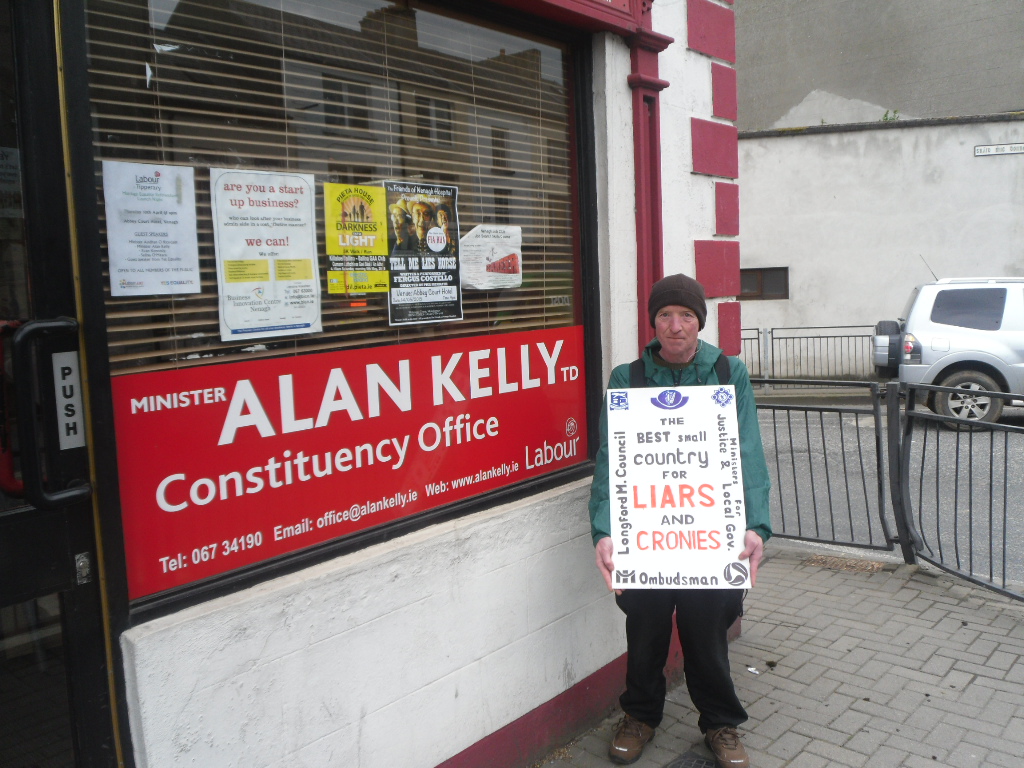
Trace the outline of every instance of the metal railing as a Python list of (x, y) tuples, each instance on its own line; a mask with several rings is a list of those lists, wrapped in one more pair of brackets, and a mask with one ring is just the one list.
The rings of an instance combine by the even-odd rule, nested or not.
[[(1024, 426), (1007, 423), (991, 424), (938, 415), (918, 405), (926, 394), (959, 391), (955, 388), (891, 383), (793, 380), (778, 382), (801, 387), (812, 384), (844, 389), (842, 402), (850, 401), (850, 393), (863, 395), (863, 405), (808, 404), (791, 396), (757, 404), (762, 437), (772, 482), (771, 502), (774, 536), (878, 550), (893, 550), (898, 544), (905, 562), (912, 564), (920, 559), (976, 584), (1024, 601), (1024, 512), (1017, 501), (1024, 497)], [(1022, 396), (997, 393), (971, 393), (1013, 401)], [(777, 380), (751, 379), (754, 386)], [(1021, 415), (1010, 415), (1009, 420), (1021, 423)]]
[(768, 333), (768, 329), (747, 328), (749, 329), (741, 329), (741, 350), (740, 357), (746, 365), (751, 377), (765, 377), (768, 373), (768, 369), (763, 363), (761, 339)]
[(753, 376), (766, 376), (775, 379), (833, 379), (863, 381), (875, 378), (871, 355), (872, 326), (829, 326), (825, 327), (783, 327), (759, 329), (749, 328), (741, 330), (742, 358)]
[[(1024, 426), (970, 422), (939, 415), (918, 406), (919, 394), (958, 391), (944, 386), (900, 385), (900, 395), (906, 406), (900, 435), (889, 434), (890, 443), (900, 451), (899, 478), (895, 492), (902, 496), (895, 501), (903, 508), (918, 557), (942, 569), (1002, 593), (1024, 599), (1024, 519), (1018, 502), (1024, 491)], [(1021, 396), (985, 393), (1008, 402)]]
[[(762, 439), (772, 481), (773, 532), (776, 536), (866, 548), (892, 550), (895, 544), (886, 519), (886, 479), (880, 385), (872, 382), (818, 381), (787, 380), (786, 384), (799, 386), (827, 384), (865, 397), (865, 406), (758, 403)], [(764, 379), (751, 379), (753, 385), (766, 383)]]

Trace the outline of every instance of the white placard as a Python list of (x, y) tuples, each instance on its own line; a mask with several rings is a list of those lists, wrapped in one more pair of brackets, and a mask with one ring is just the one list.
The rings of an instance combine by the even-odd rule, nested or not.
[(314, 176), (309, 174), (210, 168), (210, 178), (219, 296), (221, 337), (222, 341), (292, 335), (321, 331), (320, 288), (314, 212), (315, 204)]
[(610, 506), (615, 588), (750, 588), (748, 562), (737, 557), (744, 550), (745, 514), (734, 386), (727, 385), (674, 388), (637, 388), (607, 392)]
[(461, 281), (463, 289), (492, 290), (522, 287), (522, 228), (518, 226), (478, 225), (460, 239), (462, 268)]
[(156, 165), (104, 160), (103, 177), (111, 293), (114, 297), (125, 296), (200, 293), (200, 284), (193, 167)]

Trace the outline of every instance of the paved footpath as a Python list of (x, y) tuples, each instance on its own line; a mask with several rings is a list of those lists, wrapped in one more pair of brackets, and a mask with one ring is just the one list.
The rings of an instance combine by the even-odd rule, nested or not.
[[(840, 552), (773, 539), (766, 548), (769, 558), (759, 570), (757, 587), (747, 596), (742, 636), (731, 645), (733, 676), (750, 718), (740, 731), (754, 768), (848, 766), (852, 768), (1024, 766), (1024, 605), (925, 565), (908, 566), (886, 554)], [(635, 768), (703, 768), (714, 765), (697, 728), (697, 718), (682, 682), (669, 690), (665, 720)], [(619, 711), (600, 725), (538, 764), (548, 768), (609, 766), (607, 748)]]

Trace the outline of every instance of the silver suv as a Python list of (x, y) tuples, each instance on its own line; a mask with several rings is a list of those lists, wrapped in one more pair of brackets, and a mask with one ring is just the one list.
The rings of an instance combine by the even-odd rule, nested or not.
[(967, 390), (964, 394), (932, 393), (927, 402), (929, 408), (941, 415), (991, 422), (999, 420), (1004, 404), (1003, 399), (980, 396), (979, 391), (1024, 392), (1024, 278), (955, 278), (922, 285), (914, 289), (899, 321), (881, 321), (876, 325), (872, 346), (873, 363), (879, 376), (885, 380), (898, 376), (901, 382), (955, 387)]

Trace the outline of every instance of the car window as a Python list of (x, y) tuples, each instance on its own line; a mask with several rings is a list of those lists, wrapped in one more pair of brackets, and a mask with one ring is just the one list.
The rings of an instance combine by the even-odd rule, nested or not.
[(1006, 288), (979, 288), (970, 289), (941, 290), (936, 295), (931, 314), (931, 321), (938, 323), (982, 330), (998, 330), (1001, 324), (1007, 293)]

